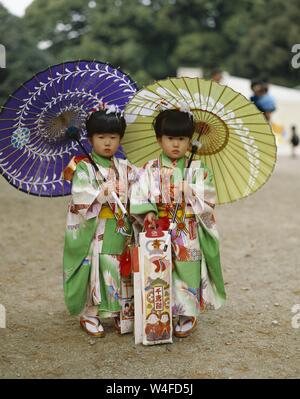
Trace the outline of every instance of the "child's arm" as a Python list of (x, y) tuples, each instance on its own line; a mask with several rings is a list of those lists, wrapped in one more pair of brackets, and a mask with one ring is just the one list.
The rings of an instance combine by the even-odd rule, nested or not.
[(214, 210), (215, 206), (215, 201), (216, 195), (215, 188), (213, 182), (213, 177), (211, 172), (208, 167), (199, 161), (193, 161), (191, 169), (189, 172), (189, 176), (187, 180), (184, 184), (185, 199), (187, 203), (191, 205), (194, 213), (200, 216), (204, 214), (212, 214)]
[(140, 172), (140, 168), (136, 167), (133, 163), (132, 165), (127, 159), (127, 179), (128, 185), (127, 190), (128, 198), (131, 199), (132, 189), (134, 184), (138, 182)]
[(155, 202), (154, 193), (153, 181), (149, 173), (148, 163), (139, 172), (138, 176), (136, 180), (132, 185), (131, 189), (130, 202), (130, 213), (135, 216), (138, 221), (142, 224), (146, 218), (151, 224), (158, 214), (157, 206)]
[[(202, 170), (198, 168), (199, 172), (200, 182), (197, 183), (196, 179), (193, 179), (195, 184), (190, 185), (189, 189), (194, 191), (193, 196), (189, 198), (186, 198), (186, 202), (189, 203), (197, 219), (204, 228), (209, 231), (211, 235), (215, 237), (218, 241), (218, 233), (214, 211), (215, 209), (216, 196), (216, 192), (215, 187), (213, 181), (213, 175), (209, 168), (204, 164), (200, 162)], [(197, 174), (194, 167), (191, 171)]]
[(105, 189), (107, 189), (108, 184), (101, 185), (99, 186), (96, 182), (94, 178), (92, 181), (87, 165), (83, 160), (77, 164), (76, 170), (73, 177), (72, 184), (72, 199), (71, 212), (82, 215), (85, 219), (89, 219), (98, 216), (101, 209), (102, 204), (106, 202)]

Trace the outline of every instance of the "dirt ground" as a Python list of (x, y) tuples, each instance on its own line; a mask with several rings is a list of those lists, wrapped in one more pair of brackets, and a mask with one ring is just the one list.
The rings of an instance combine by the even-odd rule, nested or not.
[(188, 339), (175, 339), (173, 344), (152, 347), (134, 346), (133, 335), (117, 336), (109, 319), (104, 323), (107, 333), (105, 338), (91, 339), (79, 327), (78, 318), (69, 316), (64, 305), (62, 285), (62, 256), (67, 198), (51, 199), (36, 198), (17, 191), (0, 177), (0, 226), (0, 303), (6, 307), (7, 329), (0, 329), (0, 378), (7, 378), (243, 378), (300, 378), (300, 328), (292, 328), (292, 306), (300, 303), (300, 160), (283, 157), (278, 160), (274, 174), (268, 183), (254, 195), (245, 200), (218, 208), (217, 215), (221, 241), (221, 253), (228, 298), (226, 303), (221, 309), (202, 314), (198, 328)]

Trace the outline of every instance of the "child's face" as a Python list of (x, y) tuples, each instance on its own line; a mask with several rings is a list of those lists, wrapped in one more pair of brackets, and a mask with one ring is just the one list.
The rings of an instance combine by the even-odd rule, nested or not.
[(173, 160), (178, 159), (184, 156), (188, 149), (191, 141), (190, 138), (183, 136), (176, 137), (170, 136), (162, 135), (162, 137), (157, 139), (157, 140), (165, 154), (171, 159)]
[(116, 133), (95, 133), (90, 139), (93, 149), (97, 154), (102, 156), (108, 158), (112, 157), (117, 151), (120, 144), (120, 135)]

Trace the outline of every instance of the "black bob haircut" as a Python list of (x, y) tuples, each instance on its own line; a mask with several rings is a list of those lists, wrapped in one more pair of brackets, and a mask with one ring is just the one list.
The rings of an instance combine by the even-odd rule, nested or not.
[(192, 138), (195, 128), (192, 114), (174, 109), (168, 109), (170, 110), (165, 110), (159, 113), (153, 122), (153, 127), (155, 131), (157, 138), (161, 138), (164, 135), (169, 136), (178, 137), (182, 136)]
[(92, 138), (93, 134), (100, 133), (115, 133), (119, 134), (121, 138), (123, 137), (125, 132), (126, 126), (126, 122), (124, 117), (119, 113), (112, 112), (107, 114), (105, 110), (101, 110), (99, 111), (93, 112), (86, 122), (87, 137)]

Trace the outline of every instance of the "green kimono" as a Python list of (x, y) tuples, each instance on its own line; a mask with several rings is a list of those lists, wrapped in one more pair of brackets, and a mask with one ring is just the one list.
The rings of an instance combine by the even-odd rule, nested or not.
[[(110, 317), (121, 311), (120, 294), (120, 256), (131, 240), (131, 226), (127, 223), (122, 227), (122, 221), (118, 224), (116, 218), (120, 217), (121, 213), (110, 195), (106, 196), (102, 186), (97, 182), (94, 168), (90, 162), (82, 160), (77, 165), (72, 182), (72, 199), (68, 207), (68, 211), (63, 260), (64, 282), (64, 294), (66, 306), (71, 314), (79, 314), (87, 307), (94, 306), (98, 307), (100, 317)], [(93, 152), (92, 157), (99, 167), (102, 174), (109, 181), (117, 182), (116, 190), (124, 206), (127, 207), (128, 197), (128, 189), (136, 176), (136, 170), (128, 161), (115, 158), (107, 159)], [(113, 212), (107, 202), (112, 203)]]
[[(219, 308), (224, 302), (226, 297), (220, 261), (218, 233), (213, 212), (214, 211), (215, 191), (210, 170), (200, 161), (193, 161), (188, 172), (188, 191), (182, 196), (179, 210), (176, 219), (176, 226), (172, 231), (171, 239), (173, 264), (172, 311), (173, 315), (197, 316), (202, 309), (209, 308)], [(166, 220), (167, 224), (171, 221), (179, 190), (179, 186), (182, 182), (185, 168), (188, 161), (186, 157), (173, 161), (163, 152), (158, 159), (147, 162), (140, 174), (139, 182), (133, 185), (130, 203), (130, 213), (142, 222), (140, 215), (153, 211), (160, 218)]]

